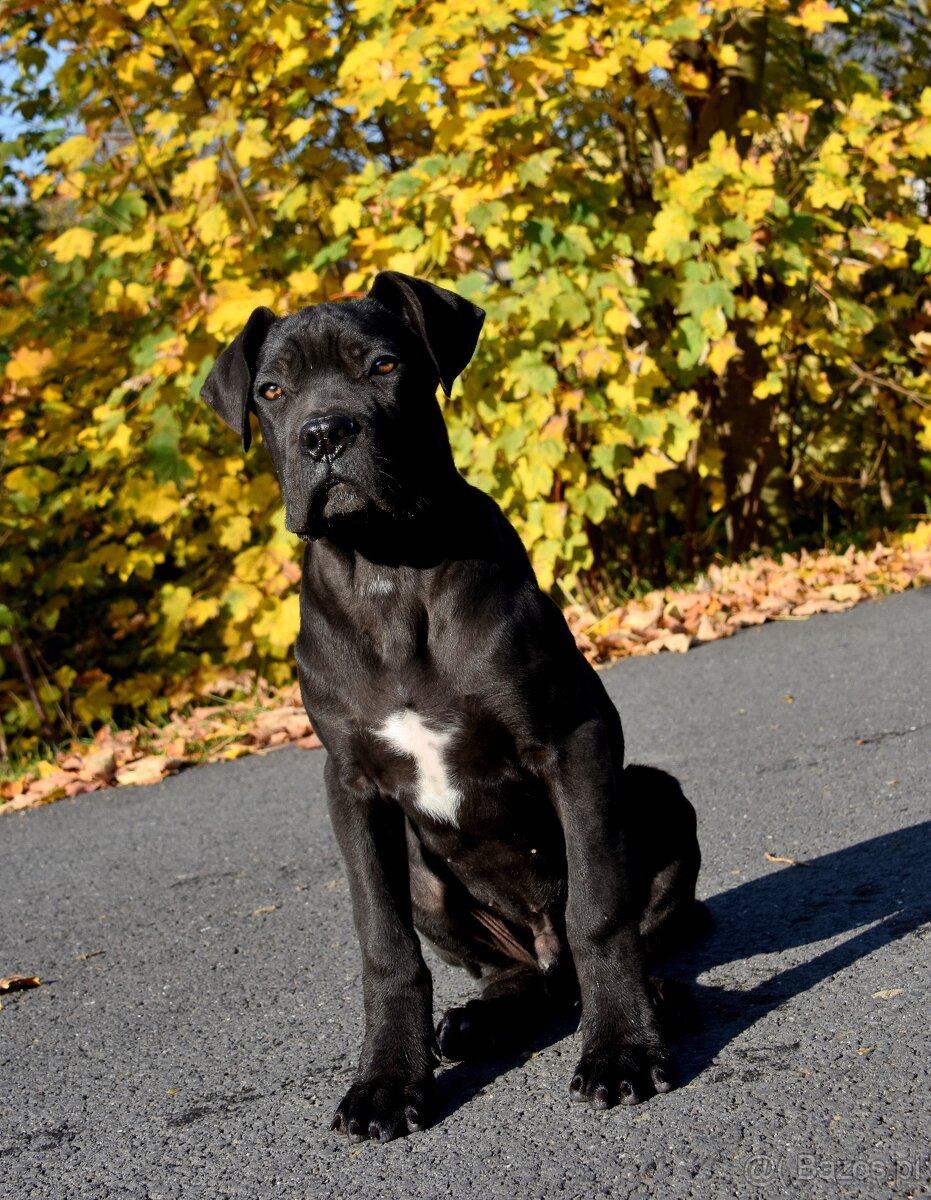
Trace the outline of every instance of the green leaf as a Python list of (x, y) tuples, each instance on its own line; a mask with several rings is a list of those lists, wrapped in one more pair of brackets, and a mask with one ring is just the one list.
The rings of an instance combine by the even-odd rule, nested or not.
[(163, 405), (156, 409), (152, 417), (153, 430), (145, 444), (154, 477), (159, 484), (171, 481), (181, 485), (193, 479), (194, 473), (181, 456), (179, 448), (180, 444), (181, 426), (177, 416), (171, 409)]

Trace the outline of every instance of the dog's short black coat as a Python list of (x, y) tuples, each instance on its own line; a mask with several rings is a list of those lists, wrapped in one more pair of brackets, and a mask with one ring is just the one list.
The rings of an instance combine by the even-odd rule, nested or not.
[[(582, 1055), (569, 1085), (573, 1096), (599, 1107), (639, 1101), (671, 1087), (671, 1071), (645, 954), (685, 939), (694, 925), (699, 854), (694, 811), (673, 778), (655, 769), (625, 765), (621, 722), (597, 674), (581, 656), (559, 610), (539, 589), (521, 541), (493, 501), (464, 481), (454, 465), (435, 389), (448, 391), (474, 352), (484, 313), (458, 296), (421, 280), (384, 271), (363, 300), (311, 307), (279, 320), (262, 307), (218, 359), (204, 387), (204, 397), (249, 446), (251, 413), (256, 415), (283, 489), (287, 528), (309, 541), (304, 558), (296, 655), (304, 704), (326, 751), (328, 806), (346, 865), (362, 956), (366, 1031), (356, 1080), (338, 1108), (333, 1127), (357, 1137), (387, 1140), (428, 1124), (437, 1054), (461, 1060), (508, 1048), (581, 998)], [(415, 928), (448, 960), (464, 966), (479, 979), (479, 998), (446, 1013), (435, 1031), (430, 979)]]

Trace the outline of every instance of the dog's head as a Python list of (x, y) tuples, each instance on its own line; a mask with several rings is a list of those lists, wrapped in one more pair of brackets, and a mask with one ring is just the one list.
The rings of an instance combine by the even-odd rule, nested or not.
[(219, 356), (202, 390), (203, 397), (240, 436), (245, 450), (251, 442), (250, 414), (255, 412), (284, 493), (287, 529), (308, 539), (329, 534), (339, 523), (375, 509), (399, 518), (412, 515), (452, 469), (448, 439), (435, 393), (439, 383), (447, 394), (474, 352), (484, 315), (481, 309), (437, 285), (393, 272), (379, 273), (367, 297), (357, 301), (321, 304), (279, 319), (267, 307), (254, 310), (241, 334)]

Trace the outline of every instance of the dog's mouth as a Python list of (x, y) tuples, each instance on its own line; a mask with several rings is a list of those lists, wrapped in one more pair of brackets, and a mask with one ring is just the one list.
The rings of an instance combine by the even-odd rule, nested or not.
[(286, 505), (286, 529), (306, 541), (311, 541), (325, 535), (333, 522), (362, 513), (368, 506), (369, 500), (352, 484), (329, 473), (325, 480), (317, 487), (307, 501)]
[(355, 538), (360, 528), (380, 516), (396, 520), (414, 516), (421, 508), (419, 492), (410, 493), (399, 484), (398, 475), (404, 473), (377, 445), (369, 454), (352, 453), (335, 461), (329, 458), (311, 466), (304, 457), (290, 457), (281, 478), (286, 510), (285, 528), (306, 542), (330, 537), (340, 541)]

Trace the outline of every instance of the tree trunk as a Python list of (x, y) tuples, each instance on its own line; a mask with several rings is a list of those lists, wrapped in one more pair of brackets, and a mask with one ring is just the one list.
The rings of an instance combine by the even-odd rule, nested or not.
[(735, 331), (740, 354), (729, 361), (713, 411), (716, 435), (723, 452), (723, 478), (726, 494), (726, 529), (729, 553), (737, 556), (786, 539), (790, 532), (790, 485), (778, 439), (779, 396), (754, 397), (754, 386), (766, 373), (763, 355), (755, 341), (753, 326), (741, 321)]
[[(783, 540), (788, 535), (790, 488), (778, 441), (779, 396), (754, 397), (754, 387), (765, 374), (765, 363), (750, 322), (738, 321), (734, 329), (740, 354), (730, 360), (713, 405), (712, 417), (718, 442), (724, 452), (723, 479), (726, 491), (726, 525), (729, 553), (737, 556), (760, 547), (763, 543)], [(715, 133), (723, 130), (743, 154), (748, 140), (738, 129), (744, 113), (763, 109), (768, 27), (766, 17), (757, 11), (738, 8), (726, 13), (725, 43), (734, 47), (737, 57), (734, 64), (721, 70), (709, 63), (713, 85), (704, 99), (691, 105), (692, 127), (690, 158), (705, 153)]]

